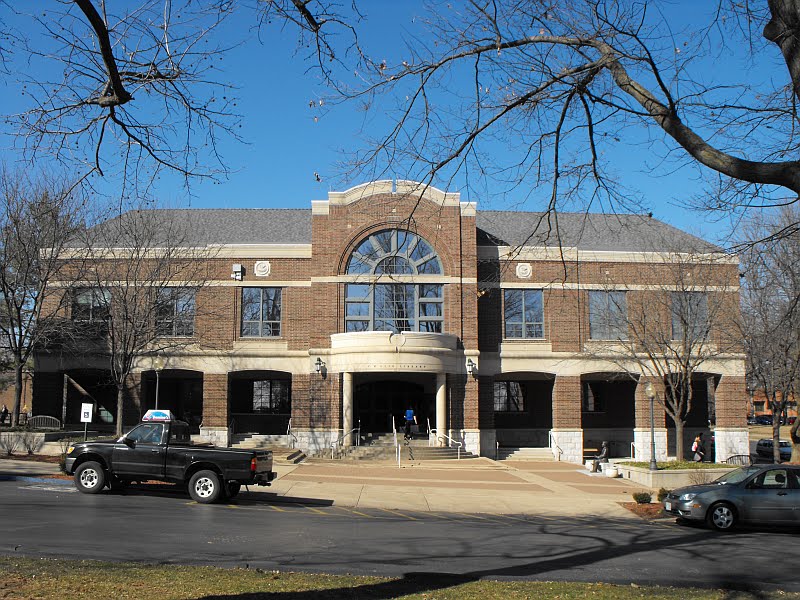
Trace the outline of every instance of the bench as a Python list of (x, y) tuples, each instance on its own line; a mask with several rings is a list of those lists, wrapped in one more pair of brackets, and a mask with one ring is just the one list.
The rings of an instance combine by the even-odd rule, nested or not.
[(27, 428), (40, 429), (61, 429), (61, 421), (55, 417), (44, 415), (29, 417), (26, 423)]
[(723, 463), (730, 465), (749, 466), (752, 464), (752, 457), (749, 455), (739, 454), (741, 455), (733, 455), (728, 457)]

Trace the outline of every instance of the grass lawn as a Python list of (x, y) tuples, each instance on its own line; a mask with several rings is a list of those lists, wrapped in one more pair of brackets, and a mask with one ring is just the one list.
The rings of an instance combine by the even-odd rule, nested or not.
[[(772, 425), (748, 425), (750, 440), (757, 440), (764, 438), (772, 438)], [(791, 425), (782, 425), (780, 428), (780, 439), (790, 440), (790, 435)]]
[(422, 575), (398, 579), (371, 577), (339, 576), (203, 567), (145, 565), (130, 563), (108, 563), (0, 556), (0, 598), (73, 599), (141, 598), (176, 599), (203, 599), (289, 600), (377, 598), (403, 598), (452, 600), (521, 599), (577, 599), (581, 598), (626, 600), (637, 598), (675, 600), (708, 599), (731, 600), (784, 598), (799, 600), (800, 593), (755, 593), (628, 585), (528, 582), (467, 581), (458, 576)]

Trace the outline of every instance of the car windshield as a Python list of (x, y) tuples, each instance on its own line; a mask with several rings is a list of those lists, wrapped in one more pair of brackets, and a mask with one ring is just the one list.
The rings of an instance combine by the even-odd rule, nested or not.
[(752, 475), (760, 470), (760, 467), (756, 466), (749, 466), (736, 469), (725, 474), (714, 481), (714, 483), (721, 485), (741, 483)]
[(790, 442), (786, 441), (780, 441), (778, 445), (782, 448), (788, 447), (789, 449), (791, 446)]

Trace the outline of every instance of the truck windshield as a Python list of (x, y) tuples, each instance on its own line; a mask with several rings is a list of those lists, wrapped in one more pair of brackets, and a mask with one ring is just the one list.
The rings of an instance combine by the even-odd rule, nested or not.
[(163, 438), (164, 428), (164, 423), (143, 423), (131, 430), (125, 437), (130, 440), (140, 443), (161, 444)]

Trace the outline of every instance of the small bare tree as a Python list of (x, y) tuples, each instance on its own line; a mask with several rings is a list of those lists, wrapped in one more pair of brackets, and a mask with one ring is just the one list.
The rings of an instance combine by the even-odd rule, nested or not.
[(741, 353), (741, 343), (737, 341), (737, 313), (735, 282), (731, 282), (731, 264), (725, 265), (726, 256), (712, 253), (663, 253), (663, 261), (650, 266), (650, 281), (644, 290), (624, 292), (625, 286), (609, 281), (606, 303), (597, 307), (589, 321), (605, 328), (607, 333), (599, 335), (601, 341), (592, 341), (591, 350), (619, 367), (634, 379), (644, 376), (664, 383), (664, 393), (655, 397), (675, 426), (677, 460), (684, 460), (683, 437), (684, 428), (694, 400), (692, 382), (707, 363), (716, 358), (735, 357)]
[[(743, 279), (744, 284), (742, 300), (742, 330), (747, 349), (748, 375), (751, 388), (763, 392), (773, 415), (773, 450), (775, 462), (780, 459), (779, 448), (781, 419), (790, 403), (796, 401), (797, 383), (800, 378), (800, 233), (796, 225), (800, 219), (800, 211), (786, 206), (776, 215), (751, 219), (743, 229), (745, 250), (742, 255)], [(800, 440), (796, 440), (797, 424), (792, 427), (792, 462), (800, 462)]]
[(193, 344), (194, 325), (197, 309), (195, 301), (196, 291), (207, 284), (210, 252), (192, 246), (189, 239), (191, 224), (180, 220), (173, 211), (132, 210), (97, 226), (87, 232), (86, 253), (92, 264), (82, 285), (73, 292), (72, 321), (92, 334), (92, 350), (105, 357), (110, 375), (117, 391), (116, 432), (122, 434), (125, 400), (136, 362), (143, 357)]
[(63, 293), (53, 285), (56, 279), (61, 279), (59, 255), (84, 227), (85, 203), (75, 191), (61, 182), (44, 178), (33, 180), (20, 174), (3, 171), (0, 175), (0, 194), (2, 201), (0, 216), (0, 343), (7, 354), (14, 376), (15, 395), (11, 424), (18, 425), (23, 385), (23, 373), (35, 349), (46, 345), (64, 332), (63, 320), (55, 318), (63, 309)]

